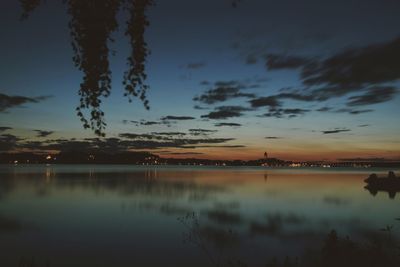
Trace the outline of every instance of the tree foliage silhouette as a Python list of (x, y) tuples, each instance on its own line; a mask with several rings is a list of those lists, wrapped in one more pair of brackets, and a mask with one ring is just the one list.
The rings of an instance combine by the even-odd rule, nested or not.
[[(111, 90), (111, 72), (109, 64), (109, 57), (110, 51), (108, 44), (113, 41), (111, 34), (119, 28), (117, 16), (120, 9), (128, 10), (129, 17), (126, 23), (125, 35), (129, 38), (131, 51), (127, 60), (128, 70), (124, 72), (123, 83), (125, 90), (124, 96), (128, 97), (130, 103), (135, 96), (141, 100), (145, 108), (149, 110), (149, 103), (145, 94), (150, 87), (146, 84), (146, 60), (149, 54), (149, 49), (144, 37), (146, 28), (150, 25), (146, 14), (147, 10), (154, 5), (154, 0), (61, 0), (67, 6), (68, 14), (70, 15), (69, 28), (72, 40), (71, 41), (74, 54), (73, 61), (76, 67), (83, 72), (83, 80), (79, 88), (80, 102), (76, 111), (85, 129), (91, 128), (97, 136), (103, 136), (106, 125), (104, 118), (104, 113), (101, 109), (102, 98), (108, 97)], [(32, 11), (44, 2), (44, 0), (18, 0), (22, 8), (22, 19), (27, 19)], [(232, 7), (236, 7), (241, 0), (231, 0)]]
[[(108, 97), (111, 90), (111, 72), (109, 64), (110, 51), (108, 44), (113, 41), (111, 35), (118, 27), (117, 15), (121, 7), (129, 11), (130, 17), (126, 23), (127, 27), (125, 33), (129, 38), (132, 52), (128, 58), (128, 69), (124, 75), (123, 83), (125, 87), (125, 94), (131, 103), (133, 97), (138, 97), (143, 103), (146, 109), (150, 108), (145, 94), (149, 87), (145, 82), (147, 78), (145, 64), (149, 51), (147, 44), (144, 37), (145, 31), (149, 24), (146, 14), (147, 9), (155, 3), (151, 0), (64, 0), (70, 16), (69, 28), (72, 39), (71, 43), (74, 52), (73, 61), (76, 67), (83, 72), (83, 80), (79, 88), (80, 102), (76, 110), (85, 128), (91, 128), (96, 135), (103, 136), (106, 125), (104, 118), (104, 113), (101, 109), (102, 98)], [(33, 10), (44, 2), (40, 0), (19, 0), (23, 10), (21, 19), (26, 19)], [(90, 115), (87, 120), (87, 111)]]

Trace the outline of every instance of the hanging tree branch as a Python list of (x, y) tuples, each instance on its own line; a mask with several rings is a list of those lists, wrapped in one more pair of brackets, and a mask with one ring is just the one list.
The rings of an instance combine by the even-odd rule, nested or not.
[[(147, 8), (153, 4), (153, 0), (62, 0), (67, 4), (68, 12), (70, 16), (69, 28), (72, 40), (72, 46), (74, 54), (73, 61), (76, 67), (83, 72), (83, 79), (79, 89), (80, 103), (76, 109), (77, 113), (85, 128), (91, 128), (97, 136), (103, 136), (106, 124), (104, 120), (104, 112), (100, 109), (102, 98), (108, 97), (111, 91), (111, 73), (109, 65), (109, 51), (108, 43), (113, 41), (110, 36), (118, 27), (117, 15), (122, 3), (129, 10), (130, 16), (125, 34), (129, 37), (132, 48), (131, 54), (128, 58), (128, 70), (124, 75), (125, 95), (132, 101), (132, 96), (139, 98), (147, 109), (149, 108), (146, 92), (149, 86), (144, 83), (146, 79), (145, 68), (145, 63), (149, 50), (144, 38), (145, 29), (149, 24), (146, 14)], [(41, 4), (41, 0), (18, 0), (23, 10), (22, 18), (27, 18), (32, 11)]]
[[(72, 38), (72, 45), (74, 52), (73, 60), (76, 67), (84, 73), (83, 81), (80, 85), (79, 96), (80, 94), (80, 105), (76, 108), (77, 114), (80, 118), (85, 128), (91, 128), (97, 135), (102, 136), (106, 125), (104, 121), (104, 112), (100, 109), (101, 97), (108, 97), (111, 89), (111, 72), (109, 68), (109, 53), (108, 42), (111, 41), (110, 35), (117, 27), (116, 15), (119, 9), (120, 4), (120, 0), (104, 0), (100, 1), (96, 0), (68, 0), (68, 12), (71, 16), (71, 20), (69, 26)], [(85, 109), (90, 110), (90, 124), (84, 114)]]
[[(102, 98), (108, 97), (111, 91), (111, 73), (109, 65), (109, 57), (110, 51), (107, 44), (112, 41), (110, 35), (118, 28), (117, 14), (122, 5), (129, 11), (130, 16), (126, 24), (125, 35), (129, 37), (131, 48), (131, 54), (128, 58), (128, 69), (124, 74), (123, 84), (125, 88), (125, 94), (131, 103), (133, 97), (139, 98), (143, 103), (146, 109), (150, 109), (146, 94), (149, 87), (145, 82), (147, 77), (145, 67), (146, 60), (150, 53), (149, 49), (144, 37), (145, 31), (149, 24), (146, 12), (148, 8), (154, 5), (154, 0), (62, 0), (67, 6), (70, 17), (69, 28), (72, 39), (71, 43), (74, 52), (73, 61), (76, 67), (83, 72), (83, 79), (79, 90), (80, 102), (76, 110), (78, 116), (82, 122), (85, 129), (91, 128), (97, 136), (103, 136), (106, 125), (104, 118), (104, 113), (100, 108)], [(21, 18), (26, 19), (30, 13), (44, 1), (40, 0), (18, 0), (23, 10)], [(230, 0), (234, 8), (242, 0)]]
[(147, 8), (154, 4), (153, 0), (133, 0), (128, 2), (128, 6), (127, 7), (130, 13), (130, 19), (127, 23), (127, 29), (125, 34), (130, 37), (130, 42), (132, 50), (130, 57), (128, 59), (129, 70), (125, 72), (124, 77), (125, 93), (124, 95), (129, 97), (129, 101), (132, 102), (131, 96), (139, 97), (146, 109), (149, 109), (148, 101), (146, 97), (146, 93), (149, 86), (145, 82), (147, 76), (145, 72), (145, 61), (150, 52), (149, 51), (147, 43), (145, 42), (144, 35), (146, 27), (149, 26), (149, 22), (146, 16), (146, 12)]

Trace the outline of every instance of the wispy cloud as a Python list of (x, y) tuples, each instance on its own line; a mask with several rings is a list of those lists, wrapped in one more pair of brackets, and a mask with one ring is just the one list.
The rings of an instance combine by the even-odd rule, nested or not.
[(33, 103), (38, 103), (47, 99), (51, 97), (51, 96), (28, 97), (24, 96), (12, 96), (0, 93), (0, 112), (5, 112), (9, 109), (16, 107), (23, 106), (24, 104)]
[(54, 133), (54, 131), (37, 130), (36, 130), (33, 131), (37, 132), (37, 137), (46, 137)]
[(334, 128), (336, 129), (330, 130), (320, 131), (324, 134), (334, 134), (339, 133), (352, 131), (350, 129), (344, 128)]
[(215, 108), (215, 110), (205, 115), (200, 116), (204, 118), (220, 120), (226, 119), (234, 117), (238, 117), (242, 116), (244, 111), (248, 111), (253, 109), (240, 106), (222, 106)]
[(241, 124), (237, 123), (217, 123), (213, 126), (219, 127), (223, 127), (225, 126), (232, 127), (238, 127), (242, 126)]

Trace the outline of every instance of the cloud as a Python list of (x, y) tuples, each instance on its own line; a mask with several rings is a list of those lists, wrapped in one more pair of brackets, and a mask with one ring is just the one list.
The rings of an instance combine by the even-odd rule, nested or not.
[[(119, 143), (123, 144), (129, 148), (151, 149), (172, 147), (170, 148), (194, 148), (199, 147), (203, 145), (210, 144), (218, 144), (225, 143), (236, 139), (232, 138), (184, 138), (183, 135), (167, 135), (154, 133), (150, 134), (121, 133), (118, 137), (129, 139), (128, 141), (120, 141)], [(190, 129), (193, 130), (188, 132), (192, 135), (204, 135), (208, 133), (203, 130), (205, 129), (197, 129), (193, 131), (195, 129)]]
[[(385, 43), (370, 45), (365, 47), (348, 49), (321, 60), (306, 58), (294, 55), (280, 54), (271, 54), (266, 57), (266, 65), (269, 70), (289, 69), (299, 69), (301, 83), (301, 87), (296, 89), (290, 89), (278, 94), (253, 98), (249, 102), (253, 108), (266, 107), (276, 109), (281, 108), (286, 104), (283, 100), (291, 100), (309, 102), (321, 102), (340, 97), (351, 95), (345, 104), (347, 107), (364, 106), (386, 102), (392, 100), (399, 91), (395, 87), (389, 84), (400, 80), (400, 38)], [(321, 112), (346, 112), (353, 115), (374, 111), (371, 109), (349, 109), (343, 108), (335, 110), (326, 106), (315, 110)], [(265, 115), (268, 117), (282, 117), (280, 113), (275, 113), (271, 111)]]
[(28, 103), (38, 103), (47, 99), (51, 97), (49, 96), (30, 97), (20, 96), (11, 96), (4, 94), (0, 94), (0, 112), (4, 112), (8, 110), (9, 109), (16, 107), (21, 106)]
[(266, 66), (268, 70), (292, 69), (296, 69), (305, 65), (313, 62), (309, 59), (303, 57), (286, 55), (276, 54), (270, 54), (266, 56)]
[(283, 137), (272, 136), (269, 136), (265, 137), (265, 139), (282, 139)]
[(15, 149), (17, 146), (19, 141), (24, 140), (12, 134), (3, 134), (1, 135), (0, 136), (0, 151), (9, 151)]
[(199, 105), (195, 105), (193, 108), (199, 110), (207, 110), (210, 108), (206, 107), (203, 107)]
[(304, 115), (306, 113), (310, 111), (311, 110), (306, 109), (294, 108), (270, 108), (268, 112), (262, 115), (262, 117), (269, 117), (282, 118), (286, 117), (288, 118), (292, 118), (296, 117), (300, 115)]
[(218, 127), (228, 126), (231, 127), (238, 127), (242, 126), (241, 124), (237, 123), (216, 123), (215, 126)]
[(162, 117), (161, 119), (162, 121), (175, 120), (193, 120), (196, 118), (189, 116), (173, 116), (169, 115), (169, 116)]
[(308, 65), (303, 68), (301, 75), (305, 85), (319, 85), (324, 84), (334, 86), (358, 88), (366, 85), (384, 83), (394, 81), (400, 79), (400, 38), (395, 39), (386, 43), (370, 45), (362, 48), (358, 48), (348, 49), (311, 66)]
[(54, 131), (37, 130), (36, 130), (33, 131), (37, 132), (37, 137), (46, 137), (54, 133)]
[(349, 106), (358, 106), (375, 104), (389, 101), (389, 100), (393, 99), (397, 91), (394, 87), (388, 86), (384, 87), (380, 86), (374, 86), (376, 87), (369, 88), (367, 92), (365, 94), (356, 96), (349, 97), (349, 102), (347, 102), (348, 107)]
[(218, 132), (217, 130), (204, 129), (198, 128), (196, 129), (190, 129), (188, 130), (190, 135), (195, 136), (206, 136), (210, 134)]
[(214, 83), (214, 88), (208, 90), (204, 93), (202, 95), (194, 97), (193, 100), (209, 105), (217, 103), (226, 101), (230, 99), (243, 97), (248, 98), (253, 98), (256, 96), (251, 93), (244, 93), (241, 91), (242, 89), (253, 88), (258, 85), (246, 85), (237, 81), (221, 82), (223, 81)]
[(355, 109), (347, 108), (344, 108), (336, 110), (336, 112), (346, 112), (352, 115), (356, 115), (364, 113), (366, 113), (374, 111), (375, 110), (369, 109), (357, 110)]
[(260, 97), (253, 99), (249, 101), (252, 107), (255, 108), (262, 107), (266, 106), (276, 108), (274, 107), (278, 107), (282, 105), (283, 104), (279, 101), (277, 96), (269, 96), (267, 97)]
[(11, 130), (14, 128), (8, 127), (3, 126), (1, 127), (0, 128), (0, 132), (7, 131), (7, 130)]
[(332, 107), (328, 107), (326, 106), (324, 107), (323, 107), (316, 109), (316, 111), (323, 112), (325, 112), (332, 111)]
[(226, 119), (234, 117), (238, 117), (242, 116), (244, 111), (250, 111), (251, 109), (239, 106), (222, 106), (218, 107), (213, 111), (208, 114), (204, 115), (201, 116), (201, 118), (215, 119), (219, 120), (220, 119)]
[(150, 134), (161, 136), (171, 136), (180, 137), (186, 135), (186, 133), (182, 132), (153, 132)]
[(369, 124), (360, 124), (362, 125), (358, 125), (358, 127), (368, 127), (371, 125)]
[(352, 130), (345, 128), (336, 128), (332, 130), (330, 130), (320, 131), (324, 134), (332, 134), (344, 132), (348, 132)]

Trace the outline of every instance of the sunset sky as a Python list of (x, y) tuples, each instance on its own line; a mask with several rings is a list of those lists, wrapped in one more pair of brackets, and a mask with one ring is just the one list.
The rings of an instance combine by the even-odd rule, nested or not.
[(112, 94), (102, 101), (107, 123), (106, 138), (99, 141), (91, 130), (84, 130), (74, 110), (79, 102), (78, 90), (82, 79), (82, 73), (76, 69), (71, 59), (73, 55), (68, 27), (69, 17), (61, 0), (47, 1), (35, 10), (27, 20), (20, 21), (21, 9), (16, 0), (1, 0), (0, 5), (0, 152), (13, 151), (58, 151), (78, 148), (83, 150), (95, 147), (108, 151), (145, 150), (166, 157), (188, 157), (222, 159), (260, 159), (267, 150), (270, 156), (290, 160), (333, 160), (359, 158), (400, 159), (399, 87), (400, 83), (400, 0), (318, 0), (292, 1), (241, 0), (234, 9), (229, 0), (178, 0), (158, 1), (148, 12), (150, 23), (145, 36), (152, 53), (147, 60), (150, 110), (146, 110), (138, 99), (130, 103), (123, 95), (122, 80), (130, 45), (124, 34), (124, 20), (127, 16), (121, 11), (119, 31), (112, 34), (116, 42), (109, 45), (117, 54), (110, 57), (113, 82)]

